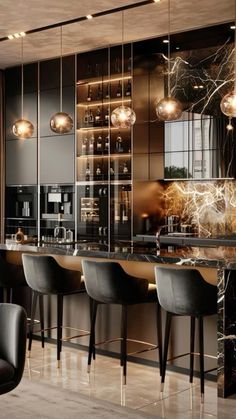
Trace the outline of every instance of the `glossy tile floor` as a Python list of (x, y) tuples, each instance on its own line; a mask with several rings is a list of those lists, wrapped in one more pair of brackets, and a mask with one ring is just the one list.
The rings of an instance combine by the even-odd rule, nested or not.
[(43, 351), (39, 341), (33, 341), (31, 358), (27, 358), (25, 376), (67, 389), (129, 407), (143, 412), (150, 413), (160, 417), (171, 419), (219, 418), (224, 419), (236, 418), (236, 399), (221, 400), (217, 409), (216, 383), (206, 381), (205, 396), (205, 401), (202, 408), (200, 402), (199, 380), (195, 379), (191, 389), (186, 375), (171, 372), (167, 373), (164, 395), (160, 396), (160, 381), (158, 371), (153, 368), (128, 362), (128, 371), (127, 385), (122, 387), (121, 372), (118, 359), (97, 355), (96, 360), (92, 366), (90, 374), (87, 373), (87, 353), (79, 350), (63, 347), (61, 364), (61, 368), (57, 369), (56, 352), (56, 346), (47, 342)]

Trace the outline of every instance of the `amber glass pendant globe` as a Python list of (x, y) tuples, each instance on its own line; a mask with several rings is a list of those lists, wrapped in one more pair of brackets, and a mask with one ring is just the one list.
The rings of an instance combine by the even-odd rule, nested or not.
[(111, 122), (114, 127), (119, 128), (128, 128), (135, 124), (136, 119), (136, 115), (134, 111), (129, 107), (122, 105), (113, 110), (113, 111), (111, 115)]
[(221, 111), (227, 116), (232, 117), (236, 117), (236, 93), (234, 92), (230, 92), (223, 97), (220, 104)]
[(180, 118), (182, 114), (182, 106), (180, 102), (176, 98), (172, 97), (167, 97), (162, 99), (157, 103), (156, 110), (157, 118), (163, 121), (167, 121), (176, 120)]
[(63, 134), (67, 133), (71, 131), (73, 127), (73, 121), (70, 115), (66, 113), (62, 112), (57, 112), (59, 113), (54, 114), (51, 119), (50, 122), (50, 127), (52, 131), (59, 134)]
[(12, 129), (14, 135), (21, 139), (24, 139), (32, 137), (34, 131), (34, 127), (32, 123), (30, 121), (23, 119), (18, 119), (14, 124)]

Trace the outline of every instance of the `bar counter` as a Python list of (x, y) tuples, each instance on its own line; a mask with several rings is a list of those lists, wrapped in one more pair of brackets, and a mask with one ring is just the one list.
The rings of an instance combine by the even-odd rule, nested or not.
[(21, 253), (28, 252), (43, 254), (51, 254), (63, 261), (63, 258), (72, 257), (72, 267), (80, 269), (82, 258), (88, 258), (118, 260), (128, 272), (131, 268), (132, 273), (140, 277), (144, 277), (146, 271), (146, 276), (149, 280), (153, 280), (154, 276), (153, 271), (154, 264), (173, 264), (178, 266), (195, 267), (201, 271), (214, 274), (209, 281), (218, 285), (218, 320), (217, 324), (218, 350), (218, 393), (219, 397), (226, 397), (236, 392), (236, 358), (234, 354), (236, 350), (236, 275), (236, 247), (191, 247), (177, 248), (169, 247), (165, 249), (158, 250), (149, 247), (120, 245), (109, 249), (106, 246), (93, 243), (78, 243), (74, 245), (53, 246), (21, 245), (13, 243), (0, 244), (0, 249), (3, 253), (5, 250), (7, 257), (11, 259), (14, 254), (21, 258)]

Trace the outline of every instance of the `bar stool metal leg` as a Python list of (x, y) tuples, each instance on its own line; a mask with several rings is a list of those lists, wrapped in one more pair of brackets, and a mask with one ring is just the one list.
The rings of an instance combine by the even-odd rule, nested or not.
[(29, 338), (28, 347), (29, 357), (30, 355), (32, 343), (33, 331), (34, 323), (36, 308), (37, 303), (38, 295), (36, 292), (32, 291), (32, 295), (31, 312), (31, 316), (29, 328)]
[(162, 370), (161, 387), (161, 391), (162, 393), (164, 389), (164, 385), (166, 370), (166, 365), (167, 361), (168, 349), (170, 333), (171, 326), (172, 314), (168, 312), (166, 314), (165, 334), (164, 343), (164, 348), (163, 359)]
[(162, 329), (161, 312), (161, 308), (159, 302), (156, 305), (157, 314), (156, 312), (157, 320), (156, 318), (157, 327), (157, 340), (159, 356), (159, 364), (160, 376), (162, 376), (162, 369), (163, 371), (162, 362)]
[(190, 322), (191, 326), (190, 324), (190, 382), (192, 385), (193, 381), (194, 365), (194, 357), (195, 339), (195, 317), (191, 317)]
[(199, 317), (198, 322), (199, 320), (199, 344), (200, 362), (200, 378), (201, 396), (201, 401), (203, 404), (204, 400), (204, 340), (203, 321), (203, 317)]
[(43, 295), (39, 295), (39, 306), (40, 318), (41, 332), (41, 336), (42, 348), (44, 348), (45, 339), (44, 332), (44, 302)]
[[(93, 311), (93, 306), (94, 302), (92, 298), (90, 297), (89, 297), (90, 313), (90, 324), (92, 323)], [(94, 329), (94, 337), (93, 352), (93, 360), (95, 360), (96, 354), (95, 347), (94, 343), (95, 345), (95, 327)]]
[(57, 294), (57, 353), (58, 369), (60, 366), (60, 355), (62, 347), (62, 329), (63, 311), (63, 295), (59, 294), (58, 296)]
[(122, 338), (121, 343), (122, 341), (121, 348), (121, 364), (123, 367), (123, 382), (124, 386), (126, 384), (127, 366), (127, 305), (122, 305), (122, 312), (121, 331), (121, 336)]
[(96, 321), (97, 309), (98, 305), (97, 302), (91, 299), (92, 303), (92, 310), (91, 323), (90, 338), (89, 343), (88, 362), (88, 368), (87, 370), (89, 374), (90, 370), (92, 356), (95, 352), (95, 327)]

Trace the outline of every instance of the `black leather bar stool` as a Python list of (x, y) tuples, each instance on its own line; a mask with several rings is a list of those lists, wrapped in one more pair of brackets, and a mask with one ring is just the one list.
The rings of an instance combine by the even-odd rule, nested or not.
[[(23, 266), (27, 283), (31, 288), (33, 292), (29, 340), (28, 350), (31, 351), (34, 318), (36, 309), (37, 301), (39, 299), (40, 310), (43, 314), (43, 295), (57, 295), (57, 355), (58, 365), (59, 367), (60, 355), (62, 348), (62, 334), (63, 312), (63, 296), (76, 293), (85, 292), (85, 288), (81, 280), (81, 272), (67, 269), (60, 266), (55, 259), (51, 256), (24, 254), (22, 256)], [(44, 329), (44, 319), (41, 317), (41, 324), (44, 331), (53, 328)], [(83, 333), (82, 335), (74, 336), (66, 339), (68, 340), (77, 337), (84, 336), (87, 334)]]
[(0, 338), (0, 394), (4, 394), (14, 389), (20, 382), (23, 374), (25, 361), (27, 325), (26, 322), (26, 313), (22, 306), (12, 304), (0, 304), (0, 331), (1, 329)]
[[(203, 317), (217, 314), (217, 287), (210, 284), (205, 281), (199, 271), (195, 269), (186, 269), (159, 267), (155, 267), (155, 275), (157, 287), (157, 293), (161, 307), (166, 310), (167, 314), (166, 319), (163, 358), (162, 389), (163, 392), (165, 378), (167, 358), (169, 340), (172, 316), (176, 315), (183, 316), (190, 316), (191, 320), (190, 331), (190, 383), (194, 382), (193, 381), (194, 353), (195, 329), (195, 320), (198, 319), (199, 333), (200, 374), (201, 400), (204, 401), (204, 340)], [(172, 360), (176, 358), (175, 356)]]
[(23, 269), (21, 265), (17, 265), (7, 262), (0, 254), (0, 288), (2, 288), (3, 292), (3, 302), (8, 303), (12, 303), (13, 293), (13, 289), (18, 287), (27, 286), (27, 284), (25, 278)]
[[(88, 373), (90, 370), (92, 355), (95, 351), (95, 345), (100, 344), (95, 342), (95, 329), (97, 308), (99, 304), (117, 304), (122, 306), (121, 335), (119, 339), (121, 342), (121, 354), (120, 361), (123, 368), (123, 381), (126, 385), (127, 357), (127, 340), (146, 344), (146, 342), (141, 342), (127, 338), (127, 307), (131, 305), (146, 303), (156, 303), (157, 311), (156, 322), (157, 320), (157, 338), (158, 346), (151, 344), (147, 350), (159, 348), (160, 376), (162, 372), (162, 344), (161, 321), (161, 312), (156, 293), (156, 288), (155, 284), (149, 284), (148, 280), (131, 276), (125, 272), (119, 263), (113, 262), (98, 262), (90, 260), (82, 260), (83, 273), (85, 280), (86, 291), (93, 301), (92, 319), (91, 324), (90, 338), (88, 360)], [(143, 352), (146, 350), (136, 351), (135, 354)], [(109, 342), (115, 341), (118, 339), (110, 339)]]

